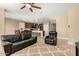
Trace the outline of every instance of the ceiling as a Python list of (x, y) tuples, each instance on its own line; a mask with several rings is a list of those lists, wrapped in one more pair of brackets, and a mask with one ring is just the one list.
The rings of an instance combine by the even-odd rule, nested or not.
[(6, 3), (4, 4), (0, 4), (0, 8), (4, 8), (5, 9), (5, 13), (6, 17), (15, 19), (28, 22), (38, 22), (38, 23), (50, 21), (55, 20), (58, 16), (67, 15), (68, 10), (73, 7), (75, 7), (73, 6), (79, 7), (79, 4), (77, 3), (36, 3), (36, 5), (42, 7), (41, 11), (40, 9), (33, 9), (33, 12), (30, 12), (30, 10), (26, 8), (25, 7), (22, 11), (20, 8), (24, 5), (21, 3)]

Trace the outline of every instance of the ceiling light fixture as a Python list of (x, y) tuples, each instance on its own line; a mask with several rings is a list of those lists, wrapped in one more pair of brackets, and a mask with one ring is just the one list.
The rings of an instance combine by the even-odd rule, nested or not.
[(31, 5), (30, 4), (26, 4), (27, 9), (28, 8), (31, 8)]
[(33, 11), (32, 7), (33, 8), (41, 9), (41, 7), (34, 5), (36, 3), (22, 3), (25, 5), (20, 8), (21, 9), (22, 9), (26, 7), (32, 12), (33, 12)]

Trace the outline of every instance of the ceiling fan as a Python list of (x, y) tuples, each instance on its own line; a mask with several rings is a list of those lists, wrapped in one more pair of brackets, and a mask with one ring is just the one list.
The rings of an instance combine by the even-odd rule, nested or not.
[(32, 7), (33, 8), (41, 9), (41, 7), (35, 5), (35, 3), (23, 3), (24, 5), (19, 9), (24, 9), (25, 7), (29, 8), (29, 9), (32, 13), (33, 11)]

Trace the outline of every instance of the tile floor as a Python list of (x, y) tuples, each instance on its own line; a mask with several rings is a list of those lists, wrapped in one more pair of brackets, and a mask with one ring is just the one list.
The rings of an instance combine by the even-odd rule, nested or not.
[(68, 44), (67, 40), (62, 39), (58, 39), (58, 43), (57, 46), (49, 45), (44, 43), (44, 38), (42, 37), (38, 37), (37, 42), (37, 43), (23, 49), (11, 55), (12, 56), (75, 56), (75, 46), (71, 45)]

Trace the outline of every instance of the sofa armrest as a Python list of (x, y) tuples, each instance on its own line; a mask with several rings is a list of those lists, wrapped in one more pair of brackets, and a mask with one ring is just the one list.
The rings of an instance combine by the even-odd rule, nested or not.
[(2, 42), (3, 46), (8, 45), (12, 45), (12, 43), (7, 41), (4, 41)]
[(32, 40), (36, 42), (37, 42), (37, 36), (35, 36), (31, 37)]
[(6, 55), (10, 55), (12, 52), (12, 43), (7, 41), (3, 41), (3, 45), (4, 49)]
[(45, 40), (49, 38), (49, 36), (47, 36), (46, 35)]

